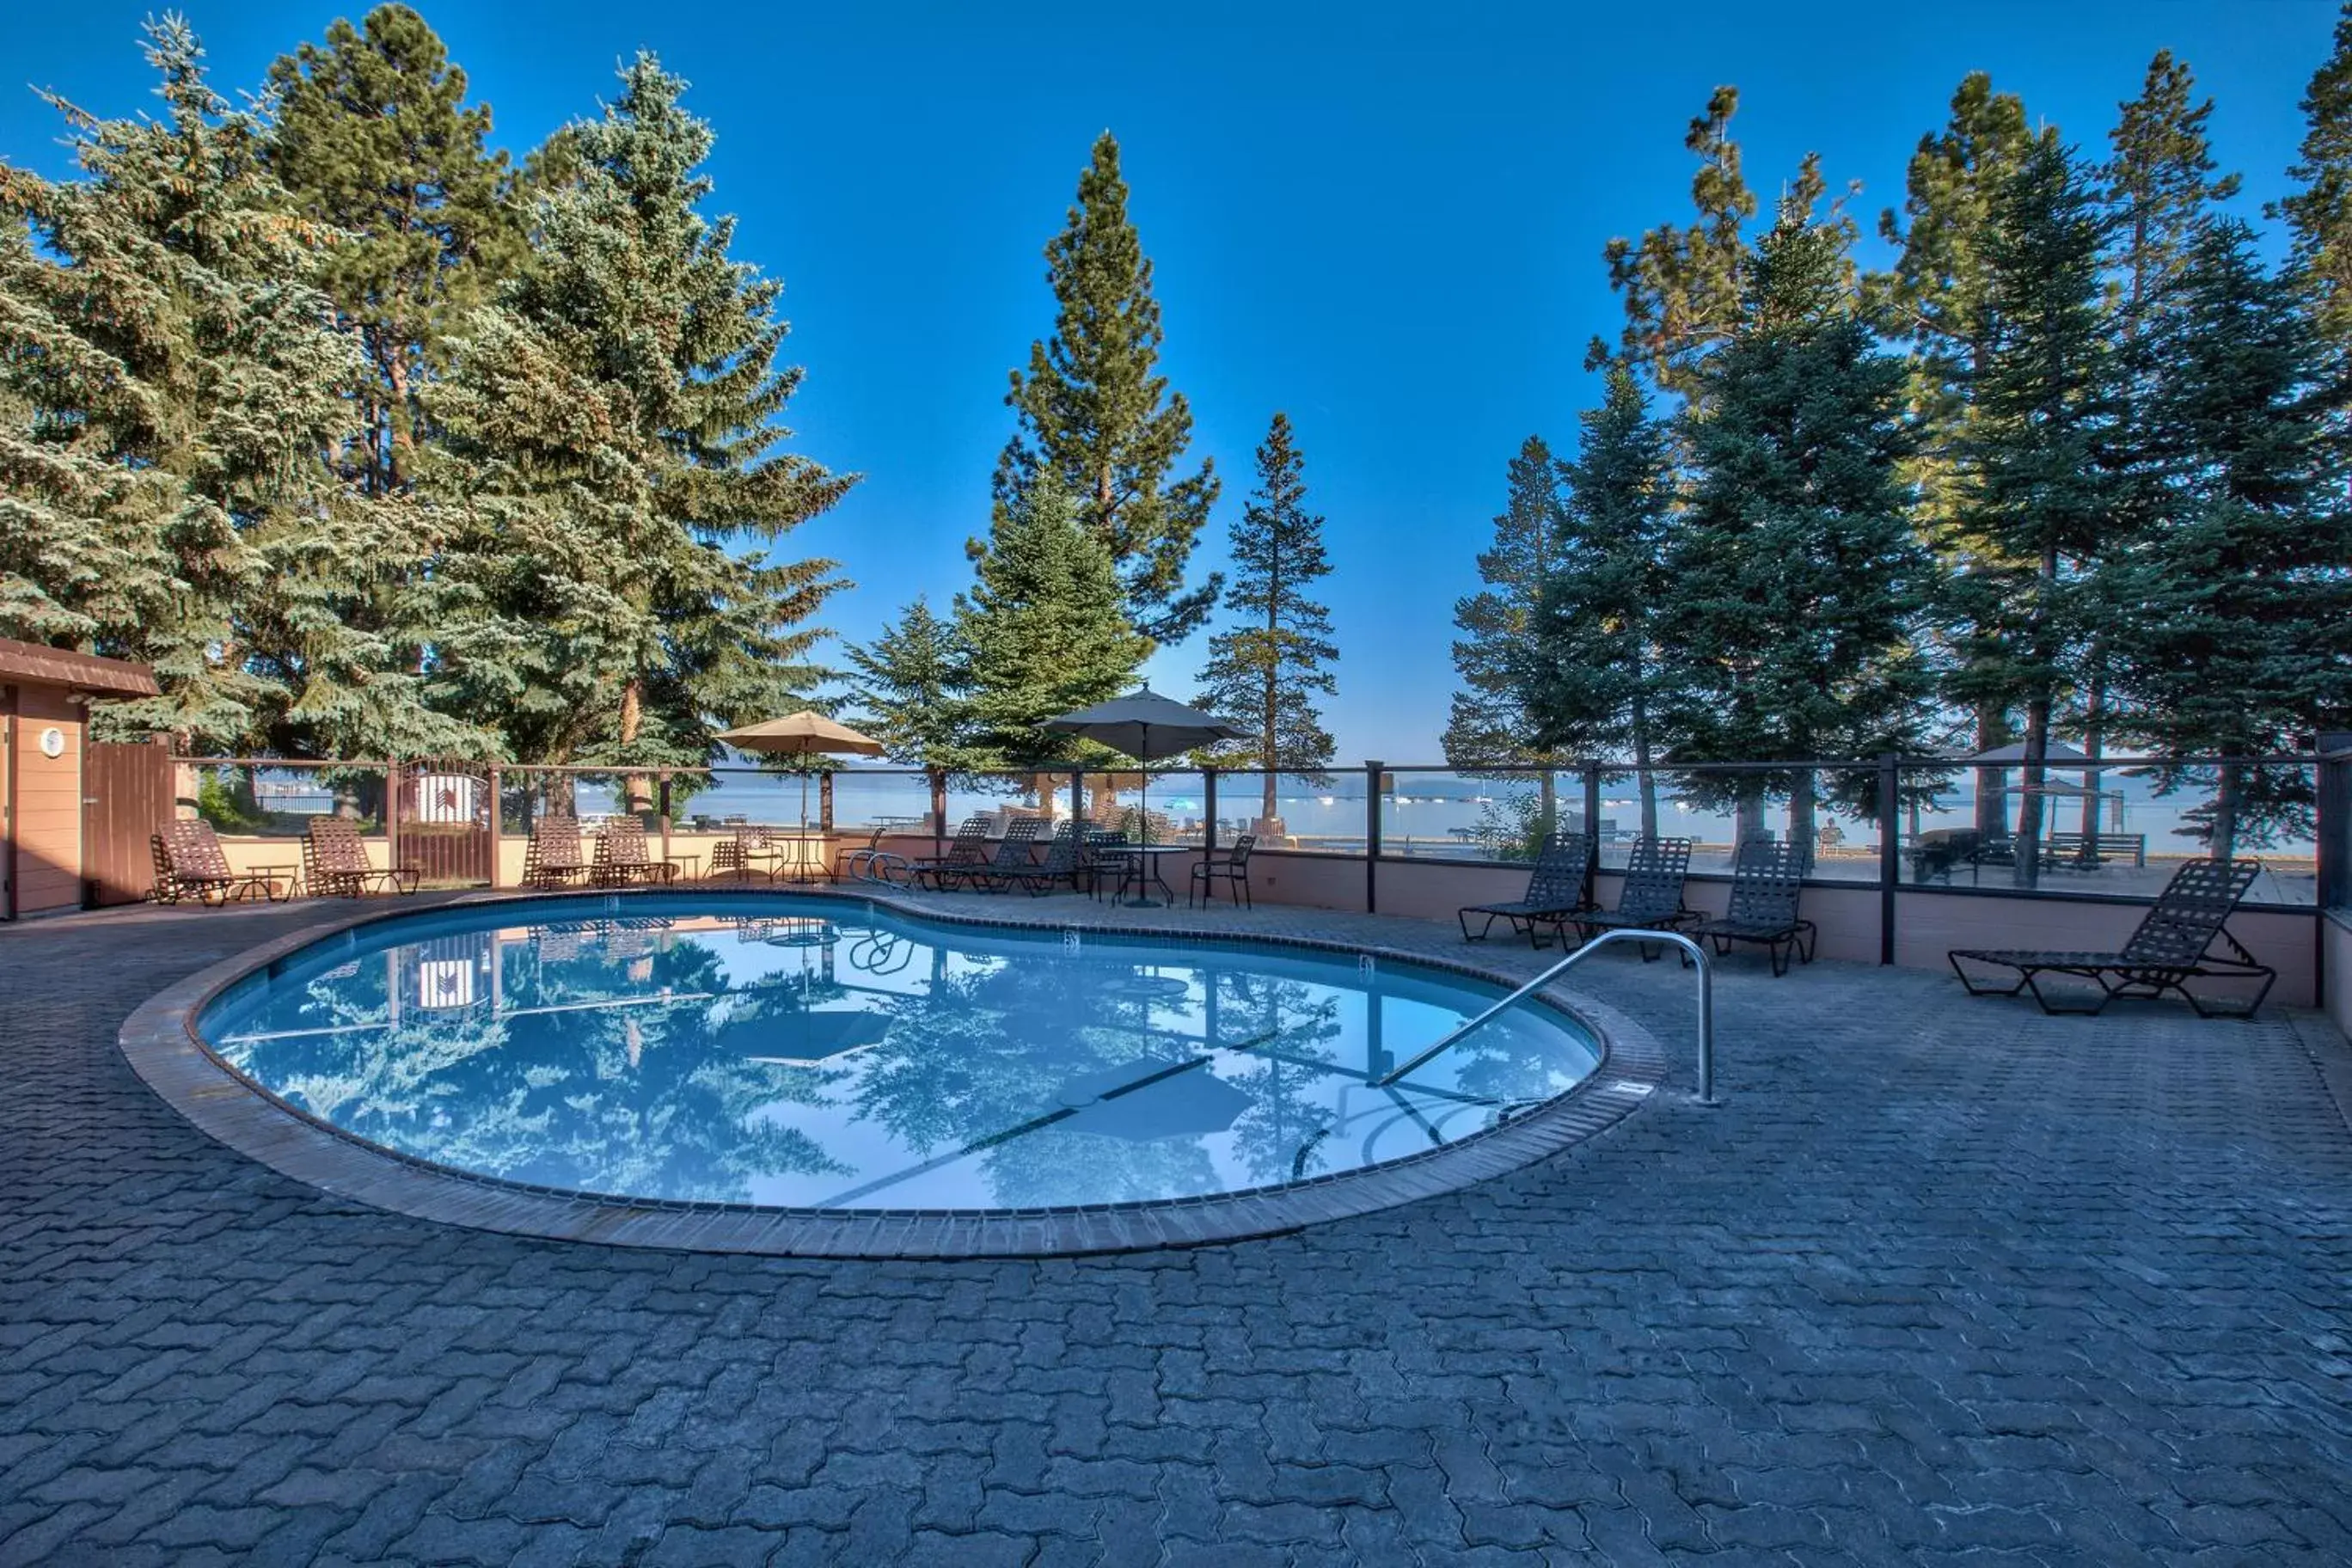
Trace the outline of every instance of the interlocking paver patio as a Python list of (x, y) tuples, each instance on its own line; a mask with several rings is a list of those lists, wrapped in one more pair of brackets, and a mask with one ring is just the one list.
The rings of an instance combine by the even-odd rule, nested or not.
[[(2352, 1551), (2352, 1133), (2322, 1079), (2344, 1048), (2307, 1020), (2205, 1021), (2146, 1005), (2081, 1021), (1962, 996), (1948, 976), (1822, 963), (1777, 982), (1738, 957), (1720, 974), (1721, 1109), (1689, 1103), (1688, 983), (1671, 964), (1603, 956), (1577, 983), (1667, 1043), (1675, 1090), (1560, 1158), (1444, 1197), (1276, 1238), (1187, 1251), (986, 1264), (842, 1263), (610, 1249), (442, 1227), (322, 1195), (209, 1141), (139, 1083), (113, 1043), (129, 1010), (165, 983), (339, 908), (123, 912), (0, 931), (0, 1563), (240, 1562), (985, 1563), (2347, 1562)], [(1528, 970), (1536, 960), (1419, 923), (1265, 909), (1148, 918), (1360, 937)], [(1113, 917), (1084, 900), (999, 900), (990, 912), (1080, 921)]]

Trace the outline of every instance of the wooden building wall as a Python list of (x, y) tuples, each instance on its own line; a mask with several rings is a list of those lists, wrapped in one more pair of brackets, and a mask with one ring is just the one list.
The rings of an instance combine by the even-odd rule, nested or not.
[[(16, 869), (15, 912), (20, 916), (82, 907), (82, 771), (86, 743), (85, 714), (62, 688), (26, 683), (18, 685), (10, 768), (16, 816), (10, 826)], [(41, 735), (52, 727), (63, 732), (66, 749), (54, 760), (42, 752)]]

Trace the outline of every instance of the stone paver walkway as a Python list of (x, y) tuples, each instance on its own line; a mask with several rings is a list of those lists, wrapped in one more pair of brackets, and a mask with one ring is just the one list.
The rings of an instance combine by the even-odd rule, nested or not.
[[(1948, 977), (1822, 963), (1778, 983), (1737, 957), (1720, 979), (1722, 1109), (1671, 1093), (1560, 1159), (1450, 1196), (1281, 1238), (1182, 1252), (1030, 1263), (836, 1264), (604, 1249), (441, 1228), (325, 1198), (210, 1142), (145, 1090), (113, 1045), (121, 1019), (163, 984), (334, 909), (128, 912), (0, 931), (0, 1563), (1267, 1563), (2009, 1562), (2343, 1563), (2352, 1556), (2352, 1136), (2314, 1060), (2341, 1046), (2280, 1016), (2248, 1026), (2140, 1005), (2087, 1022), (1963, 996)], [(1606, 955), (1578, 984), (1656, 1032), (1687, 1085), (1689, 984), (1674, 967)], [(1262, 910), (1257, 919), (1460, 951), (1436, 926)]]

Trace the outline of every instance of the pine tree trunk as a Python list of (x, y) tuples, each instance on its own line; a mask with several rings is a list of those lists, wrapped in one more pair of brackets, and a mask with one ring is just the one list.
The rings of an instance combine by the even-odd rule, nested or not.
[(1743, 779), (1739, 786), (1740, 793), (1736, 805), (1733, 852), (1735, 863), (1739, 850), (1747, 842), (1765, 836), (1763, 796), (1758, 787)]
[(2037, 887), (2044, 802), (2042, 789), (2045, 776), (2044, 761), (2048, 751), (2051, 702), (2047, 695), (2035, 698), (2028, 706), (2026, 756), (2014, 844), (2013, 885), (2023, 889)]
[[(1557, 787), (1555, 773), (1548, 768), (1541, 771), (1538, 776), (1539, 789), (1538, 826), (1538, 837), (1554, 831), (1557, 821)], [(1593, 824), (1587, 823), (1584, 829), (1589, 834), (1597, 831)]]
[[(625, 752), (637, 739), (643, 721), (643, 689), (641, 679), (633, 679), (625, 686), (622, 695), (619, 726), (619, 745)], [(647, 781), (641, 773), (625, 774), (623, 783), (623, 810), (632, 814), (641, 814), (650, 808), (651, 796)]]
[[(2105, 648), (2093, 648), (2084, 732), (2084, 752), (2094, 764), (2102, 757), (2106, 717), (2106, 679)], [(2100, 779), (2095, 767), (2084, 771), (2084, 783), (2089, 793), (2083, 796), (2084, 856), (2087, 864), (2096, 865), (2098, 838), (2103, 827), (2103, 803), (2098, 793)]]
[(1800, 865), (1807, 873), (1812, 869), (1817, 842), (1817, 802), (1814, 775), (1810, 769), (1798, 771), (1791, 787), (1789, 808), (1789, 837), (1800, 858)]
[(2212, 859), (2224, 860), (2234, 858), (2236, 835), (2242, 788), (2242, 768), (2238, 763), (2223, 763), (2219, 769), (2220, 774), (2209, 836), (2209, 854)]
[(1632, 731), (1640, 802), (1640, 832), (1645, 837), (1655, 837), (1658, 830), (1657, 791), (1654, 774), (1651, 770), (1653, 761), (1645, 696), (1637, 686), (1632, 707)]

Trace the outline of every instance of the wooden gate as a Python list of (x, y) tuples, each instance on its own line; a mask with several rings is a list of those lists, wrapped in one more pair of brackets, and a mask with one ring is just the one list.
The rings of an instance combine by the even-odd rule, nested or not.
[(164, 738), (143, 743), (90, 742), (86, 749), (82, 782), (84, 904), (89, 908), (136, 902), (146, 896), (154, 879), (149, 838), (164, 828), (174, 814), (173, 755)]
[(427, 886), (489, 885), (497, 847), (495, 833), (496, 803), (486, 766), (460, 762), (414, 762), (402, 765), (399, 798), (398, 858), (419, 868)]

